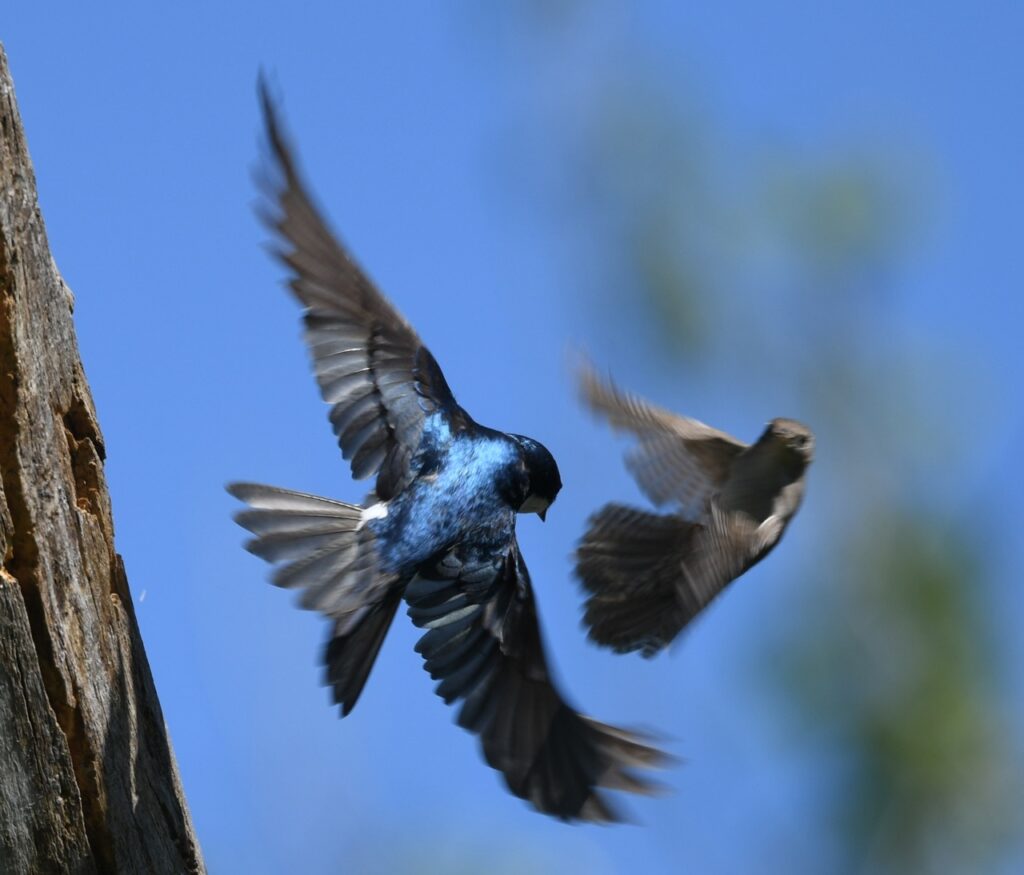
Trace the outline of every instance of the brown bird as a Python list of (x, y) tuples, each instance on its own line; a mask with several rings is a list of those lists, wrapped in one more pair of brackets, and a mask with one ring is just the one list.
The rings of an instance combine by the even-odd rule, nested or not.
[(676, 513), (658, 514), (610, 502), (591, 518), (576, 554), (576, 572), (587, 594), (584, 621), (591, 639), (618, 652), (640, 651), (648, 658), (667, 646), (728, 584), (766, 556), (775, 547), (799, 507), (804, 493), (806, 470), (813, 458), (814, 436), (808, 427), (792, 419), (774, 418), (753, 446), (698, 421), (665, 411), (602, 381), (589, 367), (584, 367), (579, 380), (584, 401), (616, 429), (631, 432), (639, 441), (626, 455), (627, 466), (646, 496), (657, 506), (676, 505)]

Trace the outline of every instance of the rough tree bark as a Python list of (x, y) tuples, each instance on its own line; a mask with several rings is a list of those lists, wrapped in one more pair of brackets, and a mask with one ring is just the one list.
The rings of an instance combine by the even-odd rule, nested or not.
[(111, 510), (103, 472), (104, 446), (79, 356), (71, 315), (73, 299), (52, 261), (37, 201), (34, 178), (5, 55), (0, 46), (0, 557), (0, 873), (71, 872), (175, 873), (204, 871), (138, 628), (121, 558), (114, 550)]

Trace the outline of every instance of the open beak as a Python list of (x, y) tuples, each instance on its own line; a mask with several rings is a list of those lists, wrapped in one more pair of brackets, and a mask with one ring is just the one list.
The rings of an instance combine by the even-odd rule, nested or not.
[(543, 510), (538, 512), (538, 515), (542, 522), (546, 521), (547, 507)]

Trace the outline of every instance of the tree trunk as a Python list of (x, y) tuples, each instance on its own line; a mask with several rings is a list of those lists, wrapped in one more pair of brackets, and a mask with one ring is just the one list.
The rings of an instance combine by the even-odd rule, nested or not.
[(103, 471), (104, 447), (79, 355), (72, 320), (73, 298), (52, 261), (37, 201), (34, 178), (5, 55), (0, 46), (0, 556), (0, 873), (70, 872), (175, 873), (205, 871), (140, 637), (121, 557), (114, 550), (111, 509)]

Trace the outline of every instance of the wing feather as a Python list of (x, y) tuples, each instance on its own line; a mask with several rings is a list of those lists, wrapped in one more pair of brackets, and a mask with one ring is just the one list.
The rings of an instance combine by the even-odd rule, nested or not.
[(265, 85), (261, 82), (261, 99), (271, 157), (262, 185), (268, 199), (257, 211), (277, 237), (276, 254), (291, 272), (289, 287), (304, 308), (305, 336), (323, 399), (332, 406), (329, 417), (344, 458), (349, 460), (356, 479), (377, 475), (375, 491), (381, 500), (389, 500), (413, 478), (410, 463), (421, 441), (426, 418), (439, 413), (456, 429), (471, 421), (456, 402), (435, 360), (412, 328), (366, 276), (327, 225), (307, 191), (290, 150)]
[(529, 575), (514, 538), (500, 546), (493, 543), (463, 544), (425, 564), (405, 592), (410, 616), (417, 625), (427, 630), (416, 645), (432, 678), (439, 681), (437, 692), (448, 704), (461, 700), (458, 724), (480, 736), (486, 762), (502, 773), (510, 790), (545, 813), (567, 820), (609, 821), (619, 819), (601, 792), (602, 787), (650, 794), (656, 787), (630, 769), (660, 765), (666, 757), (636, 734), (603, 725), (579, 714), (565, 702), (552, 680), (543, 647)]
[(658, 506), (675, 502), (689, 519), (699, 517), (712, 495), (725, 482), (734, 459), (748, 447), (745, 443), (697, 420), (677, 415), (620, 390), (610, 381), (603, 381), (589, 365), (583, 365), (579, 376), (580, 390), (584, 400), (591, 409), (605, 417), (615, 429), (628, 431), (638, 437), (638, 443), (626, 454), (627, 466), (644, 493)]

